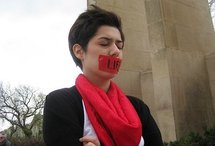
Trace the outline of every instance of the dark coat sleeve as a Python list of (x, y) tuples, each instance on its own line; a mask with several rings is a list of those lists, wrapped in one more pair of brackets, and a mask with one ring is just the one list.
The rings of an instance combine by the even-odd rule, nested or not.
[(83, 112), (82, 100), (78, 92), (75, 91), (73, 86), (73, 88), (67, 88), (54, 91), (48, 95), (47, 95), (45, 103), (44, 111), (43, 130), (43, 135), (46, 146), (82, 146), (82, 143), (79, 142), (79, 138), (83, 136), (83, 125), (84, 121)]
[(132, 104), (137, 112), (142, 124), (142, 128), (144, 141), (144, 146), (163, 146), (163, 143), (160, 131), (153, 117), (152, 116), (148, 107), (143, 101), (135, 97), (129, 96), (128, 97), (129, 99)]

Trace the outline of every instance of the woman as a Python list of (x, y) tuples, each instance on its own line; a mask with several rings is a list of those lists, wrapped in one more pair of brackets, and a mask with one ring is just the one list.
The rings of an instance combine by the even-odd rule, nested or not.
[(76, 65), (80, 67), (83, 73), (78, 76), (76, 80), (75, 86), (54, 91), (47, 95), (44, 111), (44, 122), (43, 124), (44, 140), (47, 146), (98, 146), (102, 145), (107, 146), (159, 146), (163, 145), (160, 132), (147, 106), (140, 99), (130, 96), (126, 96), (111, 79), (115, 77), (119, 70), (122, 59), (122, 51), (124, 44), (124, 35), (122, 31), (121, 22), (120, 18), (115, 13), (107, 11), (92, 5), (92, 9), (88, 10), (80, 15), (75, 22), (72, 27), (69, 34), (69, 44), (70, 52)]

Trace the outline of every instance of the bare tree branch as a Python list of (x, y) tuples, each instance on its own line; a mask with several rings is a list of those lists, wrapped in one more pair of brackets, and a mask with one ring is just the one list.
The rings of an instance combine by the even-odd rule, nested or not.
[(211, 8), (215, 2), (215, 0), (208, 0), (209, 7)]
[(26, 136), (30, 137), (32, 133), (31, 129), (39, 120), (38, 118), (34, 118), (34, 116), (41, 112), (43, 108), (45, 99), (45, 95), (41, 93), (39, 93), (34, 89), (28, 86), (24, 86), (24, 85), (16, 87), (15, 89), (11, 89), (10, 86), (5, 87), (1, 81), (0, 84), (0, 118), (1, 118), (9, 122), (14, 127), (20, 127), (23, 131)]

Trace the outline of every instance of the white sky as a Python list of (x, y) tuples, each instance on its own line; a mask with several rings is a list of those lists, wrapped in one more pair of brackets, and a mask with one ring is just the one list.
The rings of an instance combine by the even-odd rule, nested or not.
[[(76, 67), (69, 52), (67, 39), (70, 27), (81, 12), (85, 11), (87, 7), (87, 0), (0, 0), (0, 80), (7, 84), (11, 84), (13, 87), (22, 84), (29, 85), (39, 90), (45, 94), (47, 94), (51, 91), (60, 88), (67, 87), (71, 87), (74, 83), (76, 77), (80, 72), (79, 68)], [(0, 131), (5, 127), (0, 122)]]

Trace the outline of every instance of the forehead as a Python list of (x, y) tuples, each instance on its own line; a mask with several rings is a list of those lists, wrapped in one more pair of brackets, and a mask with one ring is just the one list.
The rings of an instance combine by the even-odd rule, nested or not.
[(117, 40), (121, 40), (121, 35), (119, 31), (116, 27), (109, 26), (103, 25), (105, 26), (100, 26), (94, 36), (96, 38), (105, 37)]

